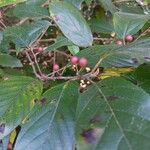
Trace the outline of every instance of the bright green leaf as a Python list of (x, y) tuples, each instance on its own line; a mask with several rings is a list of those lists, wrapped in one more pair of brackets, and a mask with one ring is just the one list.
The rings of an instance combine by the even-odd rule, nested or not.
[(73, 46), (68, 46), (68, 49), (72, 55), (76, 55), (79, 51), (80, 50), (78, 46), (72, 45)]

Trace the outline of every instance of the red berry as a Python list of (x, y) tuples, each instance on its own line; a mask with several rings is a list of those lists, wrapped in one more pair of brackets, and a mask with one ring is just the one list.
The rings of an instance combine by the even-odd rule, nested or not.
[(134, 39), (135, 38), (131, 35), (127, 35), (125, 38), (126, 42), (132, 42)]
[(75, 65), (78, 64), (79, 58), (76, 56), (71, 57), (71, 61), (70, 59), (71, 64)]
[(53, 71), (58, 71), (60, 68), (58, 64), (54, 64), (53, 67)]
[(43, 48), (41, 47), (39, 47), (38, 50), (39, 53), (43, 52)]
[(116, 43), (116, 44), (121, 46), (122, 44), (123, 46), (123, 42), (120, 40), (119, 39)]
[(79, 64), (81, 68), (86, 67), (86, 66), (88, 63), (87, 59), (85, 58), (80, 58), (79, 60)]

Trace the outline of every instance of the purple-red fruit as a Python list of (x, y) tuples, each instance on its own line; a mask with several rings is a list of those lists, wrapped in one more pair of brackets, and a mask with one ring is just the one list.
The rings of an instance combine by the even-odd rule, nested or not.
[(43, 48), (41, 47), (39, 47), (38, 50), (39, 53), (43, 52)]
[(123, 42), (120, 40), (119, 39), (116, 43), (116, 44), (121, 46), (122, 44), (123, 46)]
[(87, 66), (88, 62), (86, 58), (83, 57), (79, 59), (79, 66), (82, 68)]
[(53, 71), (58, 71), (60, 68), (58, 64), (54, 64), (53, 67)]
[(72, 56), (70, 60), (71, 64), (74, 65), (78, 64), (79, 58), (76, 56)]
[(126, 42), (132, 42), (134, 39), (135, 38), (131, 35), (127, 35), (125, 38)]

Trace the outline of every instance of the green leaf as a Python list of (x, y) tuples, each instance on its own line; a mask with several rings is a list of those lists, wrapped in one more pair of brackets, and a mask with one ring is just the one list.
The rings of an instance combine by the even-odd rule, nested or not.
[(23, 66), (20, 60), (15, 57), (14, 57), (10, 55), (4, 54), (0, 54), (0, 66), (7, 67), (12, 67), (10, 68), (19, 67), (23, 67)]
[(109, 78), (105, 80), (95, 83), (82, 94), (79, 98), (77, 109), (77, 140), (78, 138), (77, 147), (78, 150), (110, 150), (108, 149), (115, 150), (141, 150), (141, 149), (145, 150), (149, 149), (150, 145), (149, 141), (150, 139), (150, 129), (149, 131), (150, 125), (150, 95), (143, 91), (142, 89), (128, 81), (124, 80), (125, 79), (118, 77), (120, 78)]
[(30, 150), (35, 150), (40, 149), (38, 150), (50, 149), (69, 150), (74, 149), (75, 145), (74, 129), (75, 123), (75, 115), (76, 107), (78, 96), (78, 84), (75, 82), (66, 82), (47, 91), (43, 94), (43, 103), (36, 105), (31, 114), (27, 123), (23, 125), (18, 137), (16, 143), (14, 150), (19, 150), (23, 149)]
[(103, 67), (123, 67), (134, 66), (136, 67), (141, 64), (147, 61), (146, 57), (147, 58), (150, 58), (150, 39), (148, 38), (146, 39), (142, 39), (124, 46), (117, 47), (117, 45), (104, 45), (106, 46), (100, 45), (94, 46), (83, 50), (78, 53), (78, 56), (82, 57), (86, 57), (88, 60), (88, 66), (90, 67), (94, 67), (97, 62), (101, 59), (101, 63), (100, 66)]
[(106, 34), (110, 33), (109, 34), (113, 32), (114, 30), (114, 28), (111, 19), (109, 22), (108, 19), (106, 17), (104, 18), (102, 18), (98, 19), (100, 18), (95, 18), (91, 19), (90, 23), (92, 31), (92, 32), (101, 33), (108, 33)]
[(71, 3), (78, 8), (81, 9), (81, 5), (84, 0), (64, 0), (67, 2)]
[(22, 26), (15, 26), (6, 28), (6, 30), (4, 32), (4, 36), (9, 37), (12, 42), (16, 44), (17, 47), (25, 47), (29, 46), (33, 44), (33, 42), (35, 42), (42, 33), (47, 30), (50, 24), (48, 21), (38, 21), (36, 22)]
[(91, 46), (93, 41), (93, 39), (91, 31), (86, 21), (82, 15), (77, 8), (75, 8), (72, 4), (65, 2), (62, 1), (58, 2), (52, 2), (49, 7), (50, 12), (51, 16), (59, 27), (65, 36), (75, 44), (75, 45), (83, 47)]
[(114, 25), (115, 31), (116, 32), (118, 37), (122, 39), (124, 39), (126, 35), (131, 34), (131, 35), (137, 33), (144, 25), (149, 19), (150, 17), (150, 15), (145, 15), (135, 14), (120, 12), (116, 12), (114, 15), (113, 21)]
[(63, 47), (64, 46), (68, 46), (73, 45), (73, 43), (65, 37), (63, 36), (58, 36), (55, 42), (56, 43), (54, 43), (51, 45), (47, 47), (46, 51), (54, 51), (58, 49), (59, 48)]
[(99, 0), (100, 3), (103, 8), (107, 11), (111, 12), (113, 15), (117, 10), (115, 6), (112, 2), (112, 0)]
[(137, 84), (141, 87), (148, 93), (150, 94), (150, 64), (149, 63), (145, 64), (147, 63), (143, 64), (137, 68), (135, 72), (133, 73), (134, 79), (135, 81), (136, 79)]
[(29, 114), (34, 105), (34, 100), (40, 98), (42, 90), (42, 83), (39, 81), (29, 77), (20, 76), (17, 76), (13, 77), (9, 77), (7, 80), (3, 81), (0, 82), (0, 125), (4, 124), (4, 128), (3, 132), (0, 133), (0, 139), (4, 138), (6, 136), (21, 123), (24, 118)]
[(78, 46), (72, 45), (73, 46), (68, 46), (68, 48), (69, 50), (72, 55), (76, 55), (79, 51), (80, 50)]
[(13, 9), (13, 13), (15, 16), (21, 18), (28, 17), (32, 18), (31, 17), (41, 18), (48, 17), (49, 15), (49, 13), (47, 9), (43, 7), (41, 7), (42, 3), (45, 3), (43, 2), (47, 0), (45, 0), (41, 2), (41, 0), (29, 0), (24, 3), (18, 5)]
[(12, 4), (15, 4), (26, 1), (27, 0), (1, 0), (0, 3), (0, 7)]

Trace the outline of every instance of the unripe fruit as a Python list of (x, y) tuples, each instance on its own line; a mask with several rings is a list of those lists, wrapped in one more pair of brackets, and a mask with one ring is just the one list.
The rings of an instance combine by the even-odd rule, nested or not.
[(73, 56), (73, 58), (72, 56), (70, 60), (71, 64), (75, 65), (78, 64), (79, 58), (77, 56)]
[(60, 68), (58, 64), (54, 64), (53, 67), (53, 71), (58, 71)]
[(39, 47), (38, 50), (39, 53), (43, 52), (43, 48), (41, 47)]
[(127, 35), (125, 38), (126, 42), (132, 42), (134, 39), (135, 38), (131, 35)]
[(123, 42), (120, 40), (119, 39), (116, 43), (116, 44), (121, 46), (122, 44), (123, 46)]
[(79, 65), (81, 68), (86, 67), (86, 66), (88, 63), (87, 59), (85, 58), (80, 58), (79, 61)]

